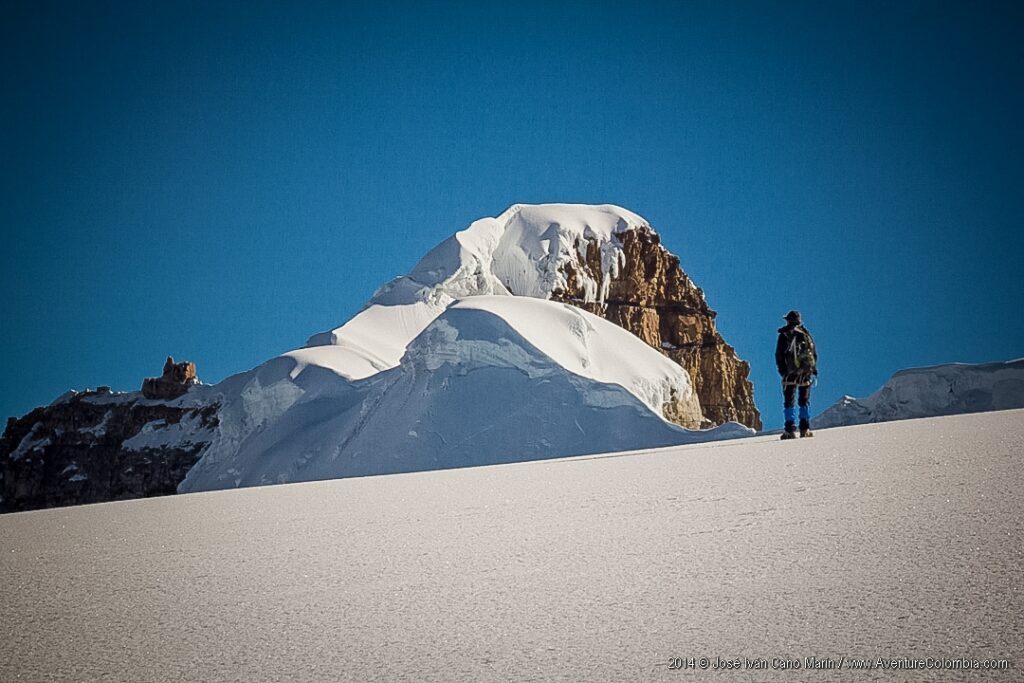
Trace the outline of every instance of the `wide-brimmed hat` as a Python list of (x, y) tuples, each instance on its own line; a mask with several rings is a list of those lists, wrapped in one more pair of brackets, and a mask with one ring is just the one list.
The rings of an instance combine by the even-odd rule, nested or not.
[(793, 321), (798, 322), (801, 320), (801, 315), (799, 311), (794, 310), (790, 310), (784, 317), (785, 320), (793, 322)]

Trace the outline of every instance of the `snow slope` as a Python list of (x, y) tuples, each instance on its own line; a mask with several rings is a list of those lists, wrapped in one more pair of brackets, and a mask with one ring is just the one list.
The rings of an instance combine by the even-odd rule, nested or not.
[(251, 372), (228, 379), (220, 389), (220, 424), (214, 439), (178, 489), (183, 492), (242, 486), (487, 464), (659, 446), (749, 435), (753, 431), (735, 424), (695, 433), (663, 420), (660, 405), (669, 400), (690, 398), (699, 409), (686, 371), (616, 325), (569, 305), (525, 297), (475, 296), (453, 303), (412, 341), (397, 366), (359, 381), (314, 364), (302, 365), (294, 354), (286, 354)]
[(958, 363), (902, 370), (896, 373), (876, 392), (864, 399), (845, 396), (813, 420), (813, 425), (822, 428), (925, 417), (1008, 409), (1024, 407), (1024, 358), (1005, 362), (974, 364)]
[[(218, 492), (0, 515), (1, 681), (370, 681), (463, 682), (555, 681), (684, 683), (1019, 681), (1024, 652), (1024, 574), (1021, 570), (1024, 503), (1024, 410), (822, 430), (816, 438), (785, 442), (765, 437), (636, 453)], [(852, 670), (811, 670), (803, 658), (965, 658), (1010, 660), (1010, 670)], [(767, 658), (760, 670), (670, 670), (670, 657)], [(771, 667), (772, 658), (798, 659), (801, 669)]]

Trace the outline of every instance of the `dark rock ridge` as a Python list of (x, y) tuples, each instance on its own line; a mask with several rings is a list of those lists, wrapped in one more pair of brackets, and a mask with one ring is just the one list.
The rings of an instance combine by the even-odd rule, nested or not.
[(199, 456), (217, 422), (218, 404), (180, 405), (147, 399), (139, 392), (116, 394), (104, 387), (102, 391), (71, 392), (51, 405), (37, 408), (21, 418), (9, 418), (0, 443), (0, 512), (8, 512), (172, 494)]
[(681, 365), (689, 372), (699, 399), (706, 426), (735, 421), (757, 430), (763, 427), (753, 396), (753, 386), (749, 379), (750, 365), (738, 357), (734, 348), (727, 344), (716, 328), (716, 313), (707, 304), (703, 290), (695, 285), (681, 269), (679, 259), (661, 245), (659, 236), (650, 228), (643, 226), (616, 234), (622, 245), (623, 255), (617, 274), (612, 276), (604, 303), (587, 302), (584, 279), (601, 281), (603, 269), (600, 245), (594, 240), (587, 244), (584, 262), (585, 274), (577, 273), (573, 264), (568, 265), (566, 290), (555, 291), (553, 299), (573, 304), (618, 324)]

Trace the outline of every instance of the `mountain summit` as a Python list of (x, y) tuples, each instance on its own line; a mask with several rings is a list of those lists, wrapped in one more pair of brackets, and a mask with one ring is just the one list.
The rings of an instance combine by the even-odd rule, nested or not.
[(294, 357), (330, 368), (349, 379), (360, 379), (397, 365), (408, 343), (453, 301), (471, 296), (504, 295), (538, 298), (568, 303), (616, 323), (682, 366), (690, 374), (701, 406), (702, 416), (699, 420), (670, 406), (666, 416), (688, 429), (735, 421), (760, 430), (761, 418), (754, 404), (748, 366), (716, 331), (715, 315), (704, 296), (680, 268), (679, 259), (662, 246), (658, 235), (644, 218), (619, 206), (559, 204), (526, 205), (516, 204), (496, 217), (479, 219), (430, 250), (410, 272), (382, 286), (358, 315), (338, 328), (315, 335)]
[(9, 424), (0, 447), (3, 510), (211, 489), (488, 464), (662, 446), (748, 435), (760, 425), (745, 364), (719, 335), (702, 291), (691, 282), (645, 220), (619, 206), (515, 205), (497, 217), (480, 219), (435, 247), (407, 274), (384, 284), (357, 315), (337, 328), (311, 336), (306, 345), (216, 384), (191, 386), (183, 396), (160, 400), (135, 392), (70, 394)]

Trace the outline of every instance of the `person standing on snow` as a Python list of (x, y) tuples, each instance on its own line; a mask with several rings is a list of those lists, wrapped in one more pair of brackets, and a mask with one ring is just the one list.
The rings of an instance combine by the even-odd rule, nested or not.
[(813, 339), (808, 331), (802, 326), (800, 312), (792, 310), (784, 316), (788, 324), (778, 330), (779, 334), (775, 355), (778, 372), (782, 378), (785, 419), (785, 428), (781, 438), (784, 440), (796, 438), (797, 409), (794, 400), (798, 392), (799, 418), (800, 437), (812, 437), (813, 433), (810, 429), (809, 414), (810, 392), (812, 380), (817, 374), (817, 354)]

